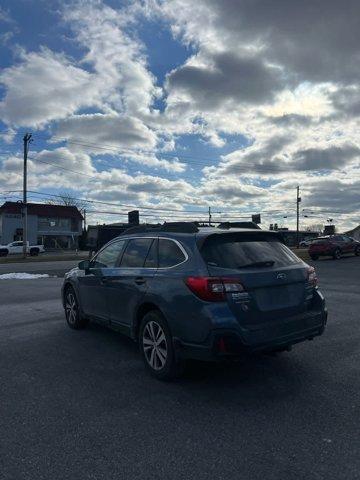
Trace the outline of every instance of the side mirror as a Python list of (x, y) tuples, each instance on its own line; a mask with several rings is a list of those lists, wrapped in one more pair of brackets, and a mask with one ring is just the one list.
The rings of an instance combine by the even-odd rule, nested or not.
[(85, 270), (83, 271), (89, 270), (90, 266), (90, 261), (88, 260), (84, 260), (80, 262), (79, 262), (78, 266), (79, 270)]

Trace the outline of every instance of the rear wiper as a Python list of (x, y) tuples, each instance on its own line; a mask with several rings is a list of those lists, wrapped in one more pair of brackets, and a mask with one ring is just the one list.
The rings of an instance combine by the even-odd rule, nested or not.
[(269, 267), (273, 266), (275, 262), (272, 260), (266, 260), (264, 261), (260, 261), (246, 264), (238, 266), (237, 268), (243, 268), (260, 267)]

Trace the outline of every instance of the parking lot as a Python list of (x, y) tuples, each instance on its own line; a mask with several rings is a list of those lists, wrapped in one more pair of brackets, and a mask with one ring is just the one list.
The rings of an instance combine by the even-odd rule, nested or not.
[[(0, 280), (0, 361), (1, 393), (0, 478), (5, 480), (106, 479), (277, 479), (358, 479), (360, 475), (359, 434), (360, 408), (360, 257), (348, 257), (338, 261), (322, 260), (315, 262), (321, 288), (326, 297), (329, 311), (328, 328), (322, 337), (294, 347), (293, 351), (275, 356), (253, 355), (236, 362), (217, 365), (192, 363), (183, 379), (170, 383), (162, 383), (151, 378), (145, 371), (135, 345), (119, 334), (93, 324), (83, 331), (73, 331), (66, 327), (59, 296), (62, 279), (58, 277), (29, 280)], [(22, 271), (60, 275), (72, 264), (26, 264), (26, 269), (11, 265), (1, 265), (0, 273)]]

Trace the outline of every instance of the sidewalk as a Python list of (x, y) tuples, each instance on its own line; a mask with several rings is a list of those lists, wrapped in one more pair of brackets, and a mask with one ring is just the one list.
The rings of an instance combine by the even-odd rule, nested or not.
[(87, 259), (89, 255), (89, 251), (64, 251), (58, 252), (54, 251), (52, 252), (45, 252), (37, 256), (27, 256), (26, 260), (22, 256), (22, 254), (16, 255), (9, 255), (5, 257), (0, 257), (0, 264), (15, 263), (41, 262), (57, 261), (78, 260)]

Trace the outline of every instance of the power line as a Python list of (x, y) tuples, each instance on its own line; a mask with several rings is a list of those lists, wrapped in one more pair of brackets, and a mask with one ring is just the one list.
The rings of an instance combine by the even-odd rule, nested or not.
[(27, 157), (30, 159), (34, 161), (49, 165), (50, 165), (56, 168), (66, 171), (83, 176), (91, 178), (95, 181), (95, 177), (93, 175), (89, 175), (82, 172), (75, 171), (71, 169), (49, 162), (44, 161), (37, 158), (31, 157)]
[[(235, 172), (243, 172), (251, 174), (279, 174), (290, 172), (305, 173), (311, 171), (316, 172), (330, 169), (327, 168), (308, 170), (298, 170), (291, 165), (280, 167), (276, 165), (252, 164), (242, 162), (237, 165), (227, 165), (221, 164), (222, 159), (217, 159), (191, 156), (177, 153), (173, 153), (159, 152), (154, 150), (122, 148), (122, 149), (115, 145), (104, 145), (94, 144), (82, 139), (78, 141), (62, 137), (54, 136), (50, 137), (53, 139), (71, 144), (117, 153), (122, 156), (128, 157), (135, 154), (150, 155), (173, 158), (177, 160), (185, 159), (190, 161), (184, 163), (187, 166), (196, 166), (205, 168), (215, 166), (218, 168), (225, 168), (228, 166)], [(44, 139), (48, 141), (51, 138), (36, 134), (36, 138)], [(168, 172), (168, 174), (175, 175), (179, 175), (185, 172)], [(8, 133), (2, 132), (2, 136)], [(217, 165), (208, 164), (212, 162)], [(152, 167), (149, 164), (144, 166)], [(16, 135), (21, 133), (17, 131)], [(74, 173), (81, 173), (72, 171)], [(156, 157), (160, 161), (162, 160)]]
[[(82, 141), (70, 140), (68, 138), (53, 136), (50, 138), (60, 141), (75, 145), (83, 146), (104, 151), (115, 152), (123, 156), (130, 156), (136, 154), (143, 154), (160, 155), (158, 156), (173, 158), (179, 160), (183, 159), (192, 161), (184, 164), (208, 167), (208, 162), (219, 163), (219, 159), (190, 156), (182, 154), (174, 153), (159, 152), (155, 150), (137, 149), (132, 150), (129, 148), (120, 148), (115, 145), (101, 145), (87, 142), (86, 140)], [(232, 168), (241, 168), (254, 170), (250, 173), (262, 173), (256, 169), (258, 169), (272, 173), (290, 172), (292, 171), (303, 172), (294, 168), (280, 167), (276, 165), (250, 164), (243, 162), (240, 165), (233, 165)], [(38, 138), (49, 140), (48, 137), (37, 135)], [(323, 169), (310, 170), (312, 171), (330, 170), (323, 167)], [(226, 165), (217, 166), (217, 168), (226, 167)], [(302, 171), (306, 172), (307, 170)]]
[[(120, 203), (115, 204), (115, 203), (96, 200), (92, 200), (81, 198), (75, 197), (71, 197), (75, 200), (90, 203), (100, 204), (113, 206), (118, 207), (123, 207), (135, 209), (149, 210), (162, 211), (174, 212), (187, 213), (199, 213), (206, 214), (206, 212), (197, 210), (183, 210), (164, 208), (159, 207), (139, 206)], [(51, 194), (29, 190), (27, 192), (37, 195), (41, 195), (49, 197), (63, 198), (61, 195)], [(13, 190), (9, 192), (18, 192), (21, 190)], [(220, 211), (215, 213), (221, 213)]]
[[(142, 210), (147, 210), (157, 212), (165, 212), (181, 214), (182, 216), (187, 215), (191, 215), (202, 214), (207, 215), (207, 211), (195, 210), (182, 210), (172, 209), (157, 207), (141, 206), (129, 205), (120, 203), (116, 204), (111, 202), (107, 202), (95, 200), (91, 200), (77, 197), (71, 197), (75, 200), (84, 202), (88, 203), (108, 205), (110, 206), (132, 208)], [(225, 216), (228, 218), (235, 218), (240, 219), (247, 218), (251, 217), (251, 212), (247, 215), (238, 215), (237, 212), (232, 211), (226, 212), (219, 211), (215, 211), (211, 213), (214, 213)], [(60, 195), (47, 193), (28, 190), (28, 192), (31, 196), (36, 195), (47, 197), (64, 198)], [(271, 212), (263, 212), (264, 215), (271, 215), (276, 212), (283, 212), (283, 210), (271, 210)], [(19, 190), (11, 190), (3, 193), (21, 192)], [(116, 213), (123, 214), (127, 214), (127, 212), (113, 212)]]

